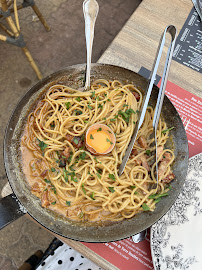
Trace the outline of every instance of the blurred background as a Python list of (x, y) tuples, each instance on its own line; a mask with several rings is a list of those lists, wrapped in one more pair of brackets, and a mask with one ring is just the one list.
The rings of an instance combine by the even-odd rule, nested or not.
[[(82, 7), (83, 0), (35, 0), (35, 2), (52, 31), (47, 32), (30, 6), (18, 11), (20, 29), (27, 47), (41, 72), (43, 77), (65, 67), (72, 65), (86, 62), (86, 54), (84, 28), (84, 21)], [(0, 40), (0, 99), (1, 103), (0, 118), (0, 192), (8, 181), (5, 172), (3, 158), (3, 141), (5, 129), (10, 116), (15, 106), (27, 90), (38, 82), (36, 74), (27, 60), (21, 48), (12, 45)], [(0, 269), (5, 270), (11, 270), (18, 269), (28, 257), (32, 255), (37, 249), (45, 250), (53, 239), (52, 234), (38, 226), (38, 225), (24, 216), (0, 231)], [(93, 49), (92, 62), (96, 62), (110, 44), (132, 14), (142, 0), (97, 0), (100, 8), (95, 27), (95, 36)], [(0, 16), (0, 23), (6, 25), (5, 21)], [(0, 34), (5, 35), (5, 33), (0, 27)], [(18, 0), (17, 4), (23, 3), (23, 0)]]

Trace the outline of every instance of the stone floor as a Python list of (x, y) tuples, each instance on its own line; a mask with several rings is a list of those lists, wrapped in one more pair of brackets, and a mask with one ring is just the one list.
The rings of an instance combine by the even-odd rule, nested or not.
[[(84, 29), (84, 21), (82, 11), (82, 4), (83, 0), (37, 0), (35, 1), (51, 28), (51, 32), (46, 32), (42, 24), (36, 18), (30, 7), (19, 11), (19, 15), (21, 30), (28, 48), (44, 76), (46, 76), (57, 70), (70, 65), (86, 62), (86, 55)], [(4, 42), (0, 42), (0, 98), (1, 102), (0, 119), (0, 144), (1, 148), (0, 157), (0, 192), (8, 180), (7, 180), (3, 162), (3, 139), (6, 126), (10, 116), (15, 106), (23, 95), (32, 85), (36, 84), (38, 80), (35, 74), (20, 48), (9, 45)], [(0, 231), (0, 269), (5, 270), (18, 269), (23, 262), (38, 249), (45, 250), (53, 238), (51, 234), (24, 216)], [(95, 34), (92, 61), (96, 62), (140, 3), (142, 0), (97, 0), (100, 7), (95, 29)], [(2, 35), (3, 33), (0, 29)]]

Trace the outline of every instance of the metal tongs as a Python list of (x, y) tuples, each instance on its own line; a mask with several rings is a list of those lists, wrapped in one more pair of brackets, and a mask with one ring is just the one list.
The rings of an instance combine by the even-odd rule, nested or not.
[(145, 117), (146, 111), (149, 101), (153, 87), (158, 68), (166, 38), (166, 32), (170, 33), (172, 39), (169, 47), (167, 53), (163, 74), (157, 100), (152, 126), (153, 126), (153, 135), (155, 143), (156, 159), (156, 182), (155, 189), (158, 184), (158, 174), (157, 151), (157, 140), (156, 135), (159, 119), (164, 98), (164, 96), (168, 75), (169, 69), (171, 62), (175, 43), (176, 39), (176, 28), (172, 25), (168, 25), (165, 29), (161, 37), (154, 62), (147, 89), (147, 93), (143, 100), (142, 107), (140, 111), (140, 116), (135, 128), (129, 144), (124, 157), (121, 164), (119, 168), (119, 177), (123, 173), (124, 169), (132, 150), (139, 130), (143, 122)]

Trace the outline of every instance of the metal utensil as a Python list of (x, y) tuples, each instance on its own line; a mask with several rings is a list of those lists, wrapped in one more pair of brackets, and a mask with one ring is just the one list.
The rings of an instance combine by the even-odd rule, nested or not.
[[(167, 81), (168, 74), (171, 61), (175, 43), (176, 37), (176, 30), (175, 26), (171, 25), (170, 25), (165, 28), (165, 29), (161, 37), (157, 51), (149, 81), (147, 89), (147, 93), (143, 100), (142, 107), (140, 111), (140, 115), (138, 123), (137, 123), (132, 136), (124, 157), (121, 164), (119, 168), (119, 176), (123, 173), (125, 166), (133, 148), (138, 132), (144, 120), (145, 115), (153, 87), (154, 83), (161, 57), (163, 49), (165, 43), (166, 33), (170, 33), (172, 39), (168, 50), (166, 59), (164, 67), (163, 75), (156, 105), (156, 108), (153, 121), (154, 137), (156, 145), (156, 154), (157, 152), (157, 147), (156, 132), (160, 115), (164, 97), (165, 89)], [(158, 183), (158, 175), (157, 154), (156, 156), (156, 163), (157, 185)]]
[(92, 48), (94, 36), (94, 28), (96, 19), (98, 14), (99, 8), (99, 6), (96, 0), (85, 0), (83, 3), (83, 11), (85, 22), (85, 34), (86, 40), (87, 60), (86, 71), (85, 80), (85, 84), (84, 88), (85, 90), (89, 90), (90, 88), (90, 74), (91, 66)]
[(144, 230), (141, 232), (132, 236), (132, 239), (134, 243), (138, 243), (144, 240), (147, 234), (147, 230), (148, 229)]

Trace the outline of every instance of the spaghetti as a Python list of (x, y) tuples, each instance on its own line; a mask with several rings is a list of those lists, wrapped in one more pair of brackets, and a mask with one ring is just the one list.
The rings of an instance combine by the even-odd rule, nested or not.
[[(138, 115), (142, 100), (142, 92), (131, 84), (124, 85), (117, 80), (111, 81), (100, 79), (93, 83), (89, 92), (80, 92), (63, 85), (52, 85), (43, 99), (39, 101), (35, 109), (28, 117), (26, 128), (21, 141), (23, 168), (24, 172), (34, 194), (41, 199), (42, 206), (57, 212), (73, 220), (96, 221), (119, 221), (133, 216), (143, 211), (154, 211), (156, 204), (162, 196), (166, 196), (169, 184), (175, 177), (170, 168), (174, 159), (174, 153), (169, 149), (165, 149), (165, 144), (168, 139), (169, 133), (165, 122), (160, 119), (157, 132), (158, 150), (159, 183), (156, 189), (151, 188), (156, 183), (155, 174), (155, 148), (152, 143), (152, 120), (154, 112), (152, 107), (148, 107), (144, 122), (139, 132), (133, 150), (122, 175), (118, 177), (118, 170), (138, 119)], [(106, 155), (100, 156), (95, 156), (85, 148), (85, 134), (87, 129), (95, 123), (108, 125), (116, 136), (116, 144), (112, 151)]]

